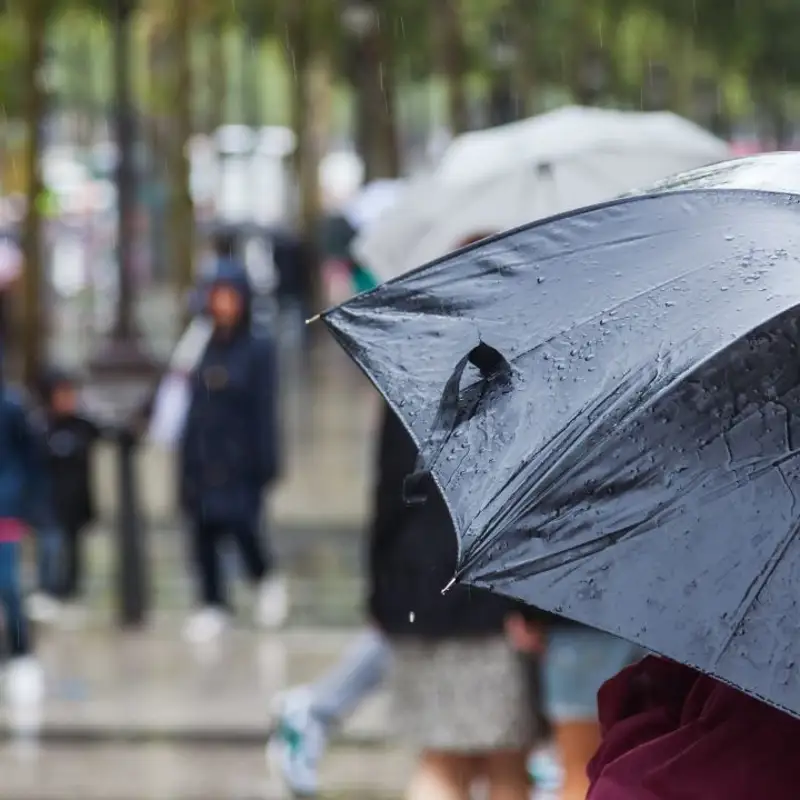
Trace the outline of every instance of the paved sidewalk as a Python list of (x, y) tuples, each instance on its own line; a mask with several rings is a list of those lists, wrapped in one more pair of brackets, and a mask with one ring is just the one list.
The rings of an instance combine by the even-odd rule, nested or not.
[[(336, 659), (351, 638), (351, 633), (305, 629), (264, 636), (247, 630), (232, 630), (215, 647), (195, 648), (181, 641), (175, 621), (132, 635), (97, 629), (42, 632), (38, 651), (46, 673), (47, 693), (37, 721), (31, 716), (35, 737), (10, 726), (5, 707), (0, 706), (0, 795), (6, 800), (278, 800), (285, 796), (277, 776), (268, 774), (263, 750), (269, 729), (269, 706), (276, 693), (287, 686), (312, 680)], [(364, 706), (334, 741), (321, 771), (326, 797), (371, 800), (390, 800), (401, 796), (412, 758), (390, 740), (387, 697), (381, 692)]]
[[(144, 632), (127, 634), (99, 629), (42, 632), (37, 651), (45, 670), (47, 690), (40, 721), (41, 737), (57, 741), (138, 741), (173, 740), (185, 743), (264, 743), (269, 730), (269, 708), (274, 696), (288, 686), (311, 681), (336, 661), (356, 632), (336, 632), (308, 629), (266, 635), (246, 630), (230, 630), (215, 645), (199, 648), (182, 642), (177, 624), (159, 624)], [(342, 739), (361, 746), (386, 747), (389, 725), (386, 695), (379, 693), (356, 714), (342, 733)], [(8, 721), (3, 714), (1, 730), (9, 736)]]
[[(0, 791), (4, 800), (281, 800), (288, 795), (275, 777), (267, 772), (262, 747), (215, 748), (154, 744), (133, 747), (111, 744), (88, 748), (65, 745), (50, 745), (28, 752), (13, 745), (0, 746)], [(376, 753), (357, 748), (338, 749), (325, 761), (321, 774), (325, 800), (399, 800), (412, 763), (410, 755), (396, 751)]]

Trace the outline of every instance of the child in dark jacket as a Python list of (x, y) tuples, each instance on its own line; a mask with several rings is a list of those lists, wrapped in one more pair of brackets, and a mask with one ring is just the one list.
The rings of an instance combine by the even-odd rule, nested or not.
[(33, 612), (43, 611), (45, 605), (41, 600), (73, 602), (80, 597), (82, 590), (83, 557), (82, 553), (85, 530), (95, 519), (95, 506), (91, 467), (93, 449), (101, 434), (99, 427), (79, 411), (77, 382), (67, 374), (53, 371), (40, 384), (40, 398), (42, 405), (42, 425), (52, 513), (50, 522), (39, 529), (40, 571), (40, 587), (44, 594), (34, 606)]

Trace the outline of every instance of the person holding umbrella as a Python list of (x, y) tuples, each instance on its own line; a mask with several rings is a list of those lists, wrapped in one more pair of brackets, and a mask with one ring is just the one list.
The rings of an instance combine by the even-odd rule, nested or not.
[[(647, 659), (600, 692), (600, 714), (604, 740), (590, 773), (597, 800), (667, 800), (731, 796), (785, 798), (797, 796), (793, 724), (785, 721), (786, 742), (761, 735), (775, 711), (800, 717), (800, 639), (797, 635), (797, 576), (800, 569), (798, 433), (800, 414), (800, 291), (797, 238), (800, 158), (789, 152), (736, 161), (677, 176), (646, 191), (534, 223), (437, 261), (322, 316), (339, 341), (387, 397), (421, 446), (421, 467), (445, 497), (460, 543), (454, 582), (498, 592), (596, 628), (683, 665), (680, 675)], [(754, 775), (779, 765), (783, 779), (774, 791), (756, 786)], [(721, 683), (748, 697), (741, 698), (719, 691)], [(624, 687), (611, 704), (608, 687)]]
[[(387, 612), (376, 606), (379, 597), (385, 597), (386, 591), (381, 585), (380, 542), (393, 540), (393, 532), (402, 528), (405, 511), (402, 496), (403, 469), (414, 467), (408, 439), (400, 433), (390, 409), (384, 407), (378, 440), (378, 480), (376, 484), (369, 559), (371, 584), (369, 592), (368, 613), (372, 624), (353, 644), (338, 664), (309, 686), (296, 687), (278, 696), (275, 702), (275, 723), (267, 748), (268, 762), (276, 769), (293, 792), (306, 796), (316, 795), (319, 787), (318, 768), (324, 754), (325, 745), (333, 729), (341, 725), (351, 713), (391, 675), (392, 650), (386, 634), (392, 630), (391, 613), (386, 627), (379, 622), (387, 619)], [(538, 677), (531, 673), (539, 670), (537, 663), (528, 664), (531, 674), (534, 706), (531, 713), (538, 714)], [(530, 640), (525, 631), (514, 638), (521, 650), (531, 652)], [(494, 634), (502, 630), (503, 613), (494, 615)], [(485, 238), (489, 233), (478, 233), (460, 244), (465, 246)], [(518, 631), (520, 614), (509, 617), (509, 630)], [(545, 767), (553, 768), (547, 758)], [(474, 608), (479, 609), (481, 604), (477, 600)], [(424, 625), (414, 630), (424, 630)]]
[(520, 652), (528, 652), (541, 658), (544, 710), (552, 729), (562, 775), (559, 797), (563, 800), (584, 800), (589, 786), (586, 768), (600, 744), (602, 733), (597, 711), (596, 695), (600, 686), (622, 668), (636, 660), (641, 653), (640, 649), (626, 641), (559, 616), (540, 612), (534, 623), (519, 615), (512, 617), (507, 627), (510, 638)]
[(521, 609), (518, 604), (484, 591), (473, 591), (457, 586), (442, 594), (456, 556), (452, 525), (444, 502), (433, 485), (422, 486), (426, 502), (410, 504), (404, 500), (404, 479), (415, 469), (417, 447), (394, 412), (386, 406), (381, 424), (374, 513), (369, 546), (370, 582), (369, 615), (390, 644), (394, 718), (401, 739), (422, 751), (405, 796), (411, 800), (468, 798), (475, 783), (486, 781), (491, 800), (522, 800), (528, 796), (527, 754), (537, 737), (534, 699), (525, 660), (510, 646), (504, 635), (504, 624)]

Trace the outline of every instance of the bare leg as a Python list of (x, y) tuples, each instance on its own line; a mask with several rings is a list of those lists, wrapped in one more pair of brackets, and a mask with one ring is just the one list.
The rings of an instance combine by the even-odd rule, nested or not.
[(421, 755), (406, 793), (406, 800), (469, 800), (471, 785), (477, 773), (476, 761), (473, 757), (460, 754), (440, 753), (428, 751)]
[(586, 770), (588, 763), (594, 755), (601, 741), (600, 724), (594, 719), (589, 720), (577, 720), (554, 723), (554, 733), (564, 770), (564, 782), (561, 794), (561, 800), (585, 800), (589, 785)]
[(529, 798), (531, 789), (527, 768), (527, 751), (502, 751), (485, 755), (483, 761), (483, 772), (488, 781), (489, 791), (489, 800), (525, 800)]

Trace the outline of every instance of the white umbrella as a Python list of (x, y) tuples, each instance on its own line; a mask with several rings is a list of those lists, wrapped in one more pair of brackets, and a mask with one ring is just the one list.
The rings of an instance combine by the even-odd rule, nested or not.
[(576, 107), (569, 107), (501, 127), (463, 135), (454, 140), (436, 170), (410, 185), (394, 208), (358, 237), (352, 246), (356, 257), (384, 281), (457, 248), (465, 239), (496, 232), (571, 209), (600, 202), (682, 171), (721, 161), (730, 155), (727, 144), (693, 123), (669, 112), (647, 113)]
[(406, 186), (406, 181), (401, 179), (378, 179), (365, 184), (360, 190), (346, 205), (342, 213), (354, 230), (358, 231), (375, 222), (389, 210), (398, 200)]

